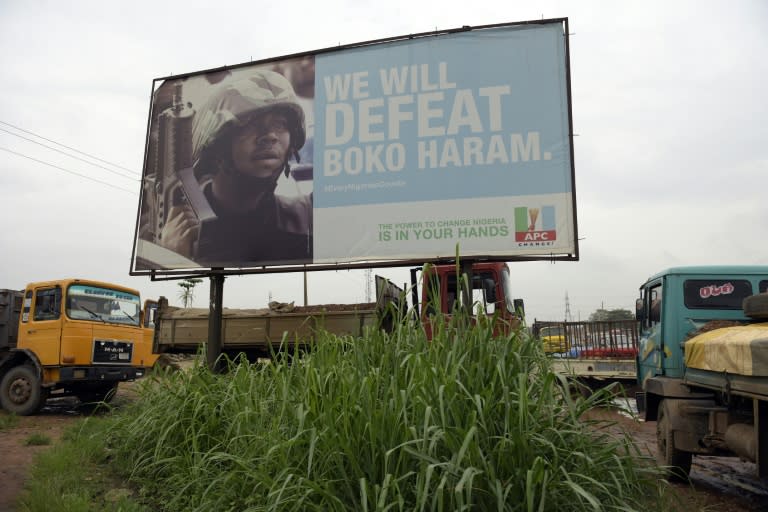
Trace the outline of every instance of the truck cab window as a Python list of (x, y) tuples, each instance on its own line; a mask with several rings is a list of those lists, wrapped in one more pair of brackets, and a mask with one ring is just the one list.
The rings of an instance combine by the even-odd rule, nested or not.
[(461, 307), (462, 302), (457, 281), (457, 277), (455, 273), (447, 275), (447, 288), (446, 292), (447, 302), (447, 311), (450, 313)]
[(483, 313), (488, 314), (489, 305), (491, 310), (490, 313), (492, 313), (494, 304), (486, 301), (485, 295), (482, 289), (473, 288), (473, 297), (474, 313), (477, 314)]
[(428, 288), (427, 303), (423, 305), (427, 316), (432, 316), (441, 310), (441, 302), (440, 289), (441, 285), (440, 280), (440, 276), (436, 273), (431, 273), (425, 280)]
[[(473, 314), (481, 313), (486, 314), (493, 314), (496, 309), (496, 282), (492, 273), (488, 272), (473, 274), (472, 285), (472, 308)], [(449, 274), (447, 281), (447, 285), (448, 311), (452, 311), (456, 308), (463, 306), (463, 295), (460, 293), (456, 274)]]
[(37, 321), (54, 320), (59, 318), (60, 314), (61, 288), (52, 288), (48, 289), (36, 290), (34, 313), (33, 319)]
[(753, 294), (752, 285), (749, 280), (735, 279), (692, 279), (684, 281), (684, 302), (686, 307), (690, 309), (724, 309), (741, 310), (743, 299)]
[(759, 282), (759, 293), (768, 293), (768, 280), (764, 280)]
[(662, 285), (660, 284), (647, 290), (646, 302), (647, 312), (645, 324), (648, 327), (654, 327), (661, 321), (662, 301)]

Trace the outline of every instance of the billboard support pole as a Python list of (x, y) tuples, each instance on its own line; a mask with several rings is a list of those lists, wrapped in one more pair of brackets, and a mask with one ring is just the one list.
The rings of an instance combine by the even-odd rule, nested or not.
[[(210, 276), (210, 297), (209, 310), (208, 341), (206, 351), (206, 359), (208, 368), (211, 372), (218, 373), (222, 370), (219, 358), (221, 354), (222, 342), (223, 295), (224, 275), (220, 273), (212, 273)], [(221, 269), (211, 269), (214, 270), (223, 270)]]

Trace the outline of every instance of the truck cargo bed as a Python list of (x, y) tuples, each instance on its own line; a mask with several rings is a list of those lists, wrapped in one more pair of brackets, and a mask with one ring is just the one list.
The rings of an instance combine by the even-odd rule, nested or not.
[(700, 334), (685, 342), (684, 347), (685, 364), (687, 368), (738, 375), (760, 377), (768, 377), (768, 323), (756, 323), (756, 324), (728, 327), (717, 329)]
[(17, 336), (19, 315), (22, 307), (23, 292), (18, 290), (0, 289), (0, 350), (14, 348), (17, 346)]
[[(222, 318), (222, 349), (226, 351), (235, 349), (267, 351), (271, 348), (278, 348), (284, 343), (288, 347), (298, 344), (306, 344), (321, 330), (337, 335), (361, 336), (366, 326), (374, 326), (377, 321), (376, 303), (354, 304), (335, 304), (295, 307), (289, 304), (277, 303), (270, 308), (258, 309), (234, 309), (224, 308)], [(156, 353), (171, 352), (196, 352), (208, 338), (208, 309), (161, 307), (155, 331), (154, 348)]]

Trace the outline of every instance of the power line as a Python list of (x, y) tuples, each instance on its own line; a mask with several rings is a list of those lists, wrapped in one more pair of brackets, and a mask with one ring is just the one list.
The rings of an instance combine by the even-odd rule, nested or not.
[(20, 131), (34, 136), (47, 141), (58, 145), (75, 152), (117, 168), (125, 170), (134, 174), (141, 175), (134, 170), (115, 164), (100, 158), (60, 143), (14, 125), (0, 120), (0, 124), (8, 126)]
[(2, 150), (27, 159), (49, 166), (73, 175), (93, 181), (130, 194), (135, 195), (137, 193), (114, 185), (110, 183), (87, 176), (41, 160), (17, 152), (0, 146), (0, 150)]
[(28, 141), (64, 155), (73, 158), (102, 169), (113, 174), (135, 181), (140, 181), (140, 179), (133, 176), (128, 176), (122, 173), (113, 170), (98, 164), (60, 150), (34, 140), (1, 128), (0, 131), (4, 132)]

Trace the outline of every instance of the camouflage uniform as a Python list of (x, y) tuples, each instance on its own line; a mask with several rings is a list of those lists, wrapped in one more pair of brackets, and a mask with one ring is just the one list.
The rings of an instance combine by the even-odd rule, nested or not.
[[(306, 139), (304, 113), (288, 80), (274, 71), (260, 70), (251, 73), (245, 78), (223, 80), (196, 116), (192, 130), (192, 143), (194, 171), (217, 218), (202, 230), (194, 258), (198, 263), (213, 266), (249, 266), (280, 263), (308, 263), (312, 261), (312, 194), (283, 197), (274, 194), (280, 174), (290, 175), (289, 158), (296, 158)], [(253, 119), (269, 112), (278, 112), (288, 119), (291, 147), (281, 170), (277, 169), (270, 178), (257, 178), (240, 174), (233, 166), (230, 145), (233, 136)], [(224, 173), (244, 190), (253, 190), (254, 197), (261, 195), (258, 207), (245, 213), (230, 214), (212, 194), (212, 182), (217, 173)]]

